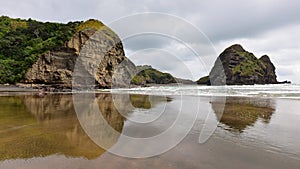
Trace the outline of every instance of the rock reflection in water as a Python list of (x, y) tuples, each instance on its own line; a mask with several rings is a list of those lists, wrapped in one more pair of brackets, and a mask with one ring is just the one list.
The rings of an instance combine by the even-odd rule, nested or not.
[[(98, 157), (105, 151), (94, 143), (83, 130), (77, 118), (73, 104), (72, 95), (49, 95), (43, 98), (32, 95), (23, 96), (0, 97), (1, 101), (0, 120), (0, 160), (22, 158), (42, 157), (54, 154), (61, 154), (73, 157), (82, 157), (90, 159)], [(110, 125), (116, 130), (121, 132), (124, 124), (124, 119), (115, 109), (111, 99), (111, 95), (107, 94), (97, 95), (97, 100), (99, 104), (99, 108), (103, 110), (103, 116)]]
[(228, 127), (230, 127), (226, 129), (232, 131), (242, 132), (249, 126), (253, 126), (255, 122), (259, 119), (260, 119), (265, 123), (269, 123), (271, 117), (275, 110), (272, 102), (270, 99), (256, 98), (243, 98), (227, 97), (224, 109), (222, 109), (222, 105), (220, 105), (225, 103), (223, 103), (216, 101), (211, 102), (212, 109), (214, 110), (216, 116), (218, 121), (223, 124), (224, 124)]
[[(74, 104), (77, 115), (79, 120), (82, 127), (93, 141), (98, 145), (107, 150), (113, 146), (118, 140), (122, 132), (121, 131), (124, 124), (125, 119), (136, 124), (134, 120), (138, 119), (139, 122), (146, 119), (159, 117), (160, 114), (156, 115), (155, 113), (151, 112), (145, 114), (139, 109), (151, 109), (155, 108), (155, 105), (167, 100), (166, 98), (157, 96), (136, 95), (120, 94), (115, 94), (117, 93), (107, 95), (103, 94), (96, 94), (96, 101), (95, 99), (95, 95), (91, 93), (79, 93), (74, 95)], [(141, 119), (134, 117), (141, 117), (135, 114), (139, 114), (143, 117)], [(121, 120), (113, 120), (120, 117), (123, 119)], [(107, 126), (107, 121), (113, 123)], [(111, 126), (121, 127), (119, 128), (112, 128)], [(104, 119), (100, 117), (104, 115)]]
[(156, 96), (142, 95), (136, 94), (132, 94), (128, 97), (130, 97), (130, 101), (133, 107), (135, 108), (150, 109), (161, 103), (166, 102), (171, 102), (172, 100), (172, 98), (168, 97)]
[[(86, 126), (92, 126), (95, 131), (108, 148), (113, 145), (118, 141), (119, 135), (123, 129), (126, 115), (128, 115), (137, 108), (150, 109), (157, 103), (155, 101), (152, 104), (150, 96), (140, 95), (130, 95), (102, 93), (96, 95), (92, 99), (95, 103), (93, 107), (91, 103), (82, 105), (90, 112), (75, 112), (72, 95), (64, 94), (60, 94), (48, 95), (44, 97), (39, 97), (35, 95), (25, 95), (0, 97), (0, 161), (8, 159), (18, 159), (16, 158), (27, 159), (37, 157), (43, 157), (55, 154), (61, 154), (70, 157), (81, 157), (89, 159), (93, 159), (98, 157), (106, 151), (100, 147), (86, 134), (86, 130), (82, 128)], [(114, 135), (107, 129), (107, 125), (100, 124), (95, 109), (100, 110), (101, 114), (104, 118), (106, 123), (115, 130), (118, 134)], [(113, 99), (119, 100), (117, 108)], [(83, 127), (81, 122), (77, 118), (83, 119)], [(83, 96), (80, 100), (84, 100)], [(122, 110), (122, 114), (118, 113)]]
[(151, 107), (150, 97), (147, 95), (140, 95), (132, 94), (134, 95), (130, 95), (131, 104), (135, 107), (138, 108), (150, 109)]

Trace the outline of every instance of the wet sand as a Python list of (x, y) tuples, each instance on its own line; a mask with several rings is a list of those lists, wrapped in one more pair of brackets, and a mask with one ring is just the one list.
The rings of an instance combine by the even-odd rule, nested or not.
[[(1, 98), (1, 103), (7, 102), (5, 109), (0, 110), (2, 121), (0, 125), (0, 146), (3, 152), (12, 152), (11, 156), (1, 157), (0, 168), (11, 169), (63, 169), (123, 168), (148, 168), (213, 169), (236, 168), (257, 169), (262, 168), (267, 169), (300, 168), (300, 146), (299, 139), (300, 124), (296, 122), (300, 119), (299, 106), (300, 101), (283, 99), (227, 97), (223, 107), (219, 98), (188, 96), (181, 98), (174, 95), (167, 99), (158, 96), (154, 97), (135, 95), (131, 96), (130, 100), (135, 108), (129, 109), (126, 102), (119, 106), (132, 118), (139, 119), (141, 114), (137, 114), (139, 109), (152, 110), (162, 107), (166, 108), (165, 114), (171, 114), (180, 101), (185, 105), (182, 110), (187, 116), (198, 110), (195, 105), (199, 104), (199, 116), (191, 131), (183, 141), (169, 151), (154, 157), (142, 159), (133, 159), (116, 156), (100, 148), (96, 150), (95, 145), (86, 135), (79, 125), (77, 117), (72, 106), (72, 97), (68, 95), (53, 95), (42, 98), (36, 98), (36, 96), (17, 96)], [(111, 94), (98, 94), (99, 108), (108, 115), (106, 119), (117, 129), (126, 135), (138, 137), (153, 136), (163, 131), (171, 125), (175, 116), (162, 115), (160, 120), (144, 128), (139, 128), (134, 124), (114, 113), (118, 110), (112, 102)], [(60, 144), (44, 144), (45, 142), (36, 142), (34, 146), (40, 147), (26, 157), (14, 156), (14, 145), (8, 145), (8, 140), (21, 144), (24, 151), (27, 143), (21, 142), (28, 136), (34, 139), (53, 134), (59, 138), (69, 140)], [(210, 117), (212, 121), (220, 122), (212, 137), (203, 144), (198, 143), (199, 136), (203, 122), (203, 118), (207, 112), (212, 112)], [(27, 122), (34, 126), (26, 131), (28, 135), (18, 135), (14, 138), (14, 133), (7, 130), (13, 126), (25, 126)], [(38, 137), (30, 134), (32, 130), (48, 131)], [(23, 110), (23, 114), (8, 116), (7, 112)], [(117, 95), (118, 99), (123, 100), (123, 95)], [(110, 117), (111, 112), (116, 115)], [(51, 143), (56, 140), (47, 140)], [(150, 100), (153, 104), (149, 107)], [(43, 154), (43, 148), (47, 152)], [(52, 152), (48, 149), (56, 149)], [(88, 150), (93, 149), (95, 153)]]
[(0, 92), (6, 92), (4, 93), (11, 92), (9, 93), (16, 92), (38, 92), (38, 89), (34, 89), (33, 87), (28, 87), (30, 86), (26, 87), (24, 87), (26, 86), (22, 87), (18, 85), (1, 85), (0, 83)]
[(151, 168), (174, 169), (222, 169), (227, 168), (238, 169), (242, 168), (249, 169), (280, 169), (285, 168), (294, 169), (298, 169), (300, 165), (300, 161), (295, 159), (289, 158), (283, 155), (267, 152), (260, 149), (250, 148), (238, 146), (230, 142), (218, 139), (211, 139), (203, 145), (190, 144), (198, 138), (194, 136), (188, 136), (182, 143), (170, 151), (162, 155), (145, 159), (130, 159), (116, 156), (106, 152), (96, 159), (90, 160), (82, 158), (70, 158), (60, 155), (56, 155), (40, 158), (36, 158), (28, 160), (11, 160), (5, 161), (0, 164), (1, 168), (10, 169), (69, 169), (94, 169), (103, 168), (107, 169), (114, 168), (126, 169), (137, 168)]

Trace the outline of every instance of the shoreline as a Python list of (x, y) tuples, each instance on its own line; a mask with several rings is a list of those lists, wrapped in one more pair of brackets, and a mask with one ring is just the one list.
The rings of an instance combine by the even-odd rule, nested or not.
[(38, 90), (37, 88), (29, 87), (31, 88), (27, 87), (23, 87), (16, 85), (0, 85), (0, 92), (37, 92)]
[(92, 87), (81, 90), (72, 89), (72, 87), (67, 89), (62, 87), (63, 88), (55, 88), (50, 85), (40, 84), (25, 84), (20, 83), (13, 85), (6, 85), (0, 84), (0, 95), (21, 94), (28, 94), (32, 93), (34, 94), (38, 93), (45, 94), (61, 94), (94, 93), (110, 93), (129, 94), (144, 95), (167, 96), (188, 96), (211, 97), (226, 97), (255, 98), (283, 99), (296, 100), (300, 100), (300, 87), (286, 85), (274, 86), (275, 85), (267, 86), (213, 86), (192, 85), (184, 84), (168, 84), (162, 85), (156, 84), (152, 86), (143, 87), (141, 86), (131, 86), (132, 88), (101, 89), (94, 88)]
[[(48, 87), (53, 89), (60, 90), (68, 90), (72, 89), (72, 85), (58, 84), (31, 84), (21, 83), (18, 83), (14, 84), (0, 84), (0, 91), (5, 91), (5, 89), (9, 91), (21, 90), (22, 89), (25, 91), (32, 90), (36, 90)], [(164, 84), (148, 83), (150, 84), (139, 85), (131, 84), (129, 88), (120, 87), (119, 89), (123, 89), (140, 88), (155, 87), (174, 86), (206, 86), (208, 87), (212, 85), (205, 85), (194, 83), (174, 83)], [(292, 85), (296, 85), (298, 84), (290, 83), (277, 83), (275, 84), (264, 84), (244, 85), (226, 85), (214, 86), (217, 87), (225, 87), (225, 86), (229, 87), (240, 86), (247, 86), (245, 87), (258, 86), (277, 85), (288, 84)], [(96, 89), (102, 89), (96, 86), (90, 86), (93, 87)], [(102, 88), (105, 89), (110, 89), (108, 88)]]

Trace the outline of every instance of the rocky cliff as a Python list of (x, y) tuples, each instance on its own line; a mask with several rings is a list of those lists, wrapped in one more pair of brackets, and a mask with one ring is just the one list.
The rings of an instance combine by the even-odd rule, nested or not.
[[(94, 79), (97, 87), (102, 88), (110, 88), (112, 85), (112, 77), (117, 66), (122, 62), (126, 62), (127, 69), (119, 69), (119, 73), (128, 76), (123, 78), (131, 78), (128, 69), (135, 70), (135, 65), (130, 60), (125, 57), (122, 43), (118, 36), (111, 30), (100, 22), (94, 20), (90, 20), (80, 25), (83, 29), (74, 34), (73, 37), (62, 46), (49, 51), (41, 55), (38, 59), (27, 72), (25, 75), (24, 82), (27, 83), (58, 84), (69, 89), (71, 87), (73, 78), (73, 71), (78, 57), (80, 56), (84, 67), (82, 71), (88, 71)], [(81, 54), (83, 48), (88, 54)], [(95, 24), (98, 26), (89, 26)], [(89, 68), (92, 64), (93, 68)], [(86, 24), (87, 26), (81, 26)]]
[(226, 49), (221, 53), (217, 59), (213, 68), (208, 76), (201, 78), (196, 82), (199, 84), (204, 84), (223, 85), (227, 84), (228, 85), (243, 85), (264, 84), (274, 84), (278, 83), (277, 78), (275, 71), (275, 67), (267, 55), (262, 56), (260, 59), (256, 58), (253, 53), (246, 51), (241, 45), (235, 44)]

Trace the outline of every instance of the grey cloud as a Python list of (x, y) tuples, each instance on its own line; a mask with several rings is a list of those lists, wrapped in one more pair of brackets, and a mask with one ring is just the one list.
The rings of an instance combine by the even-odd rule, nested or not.
[(218, 1), (214, 0), (205, 1), (191, 0), (189, 2), (178, 0), (169, 1), (153, 0), (144, 0), (146, 1), (136, 0), (132, 1), (114, 0), (106, 1), (102, 0), (68, 0), (64, 1), (58, 0), (45, 1), (35, 0), (27, 0), (22, 1), (16, 0), (0, 1), (0, 13), (16, 17), (30, 17), (43, 20), (60, 21), (65, 22), (71, 20), (86, 19), (92, 17), (96, 17), (108, 23), (118, 18), (138, 12), (164, 12), (182, 17), (190, 21), (209, 35), (209, 37), (215, 41), (233, 38), (243, 36), (250, 37), (277, 27), (293, 23), (299, 23), (300, 12), (298, 12), (300, 7), (300, 1), (294, 0), (279, 1), (269, 0), (263, 1), (259, 0), (247, 1), (242, 2), (237, 0)]
[(211, 54), (217, 55), (212, 45), (208, 42), (206, 44), (200, 43), (202, 42), (196, 43), (182, 42), (182, 41), (158, 34), (140, 34), (140, 35), (129, 37), (131, 38), (123, 39), (122, 41), (126, 50), (129, 51), (137, 51), (147, 49), (162, 49), (171, 52), (172, 54), (182, 58), (182, 60), (188, 61), (189, 60), (193, 60), (195, 56), (196, 57), (201, 57), (201, 58)]
[[(18, 0), (0, 1), (0, 14), (12, 17), (31, 18), (46, 21), (66, 22), (77, 20), (85, 20), (91, 18), (99, 19), (105, 23), (108, 24), (125, 16), (141, 12), (162, 12), (181, 17), (204, 32), (218, 49), (216, 53), (204, 38), (192, 32), (184, 31), (186, 25), (177, 24), (172, 34), (181, 37), (188, 45), (193, 47), (210, 67), (219, 53), (225, 48), (234, 43), (241, 43), (259, 56), (267, 53), (278, 67), (278, 75), (282, 78), (291, 78), (300, 83), (300, 79), (294, 70), (293, 73), (286, 71), (289, 69), (296, 69), (300, 63), (299, 53), (300, 41), (299, 37), (300, 13), (300, 1), (296, 0), (288, 0), (284, 1), (276, 0), (254, 0), (250, 1), (230, 0), (223, 1), (215, 0), (192, 0), (188, 1), (176, 0), (169, 1), (155, 0), (134, 0), (130, 1), (118, 0), (67, 0), (63, 1), (59, 0), (25, 0), (21, 1)], [(146, 37), (125, 41), (125, 49), (131, 53), (148, 48), (154, 48), (171, 51), (180, 56), (182, 61), (190, 67), (199, 77), (203, 72), (202, 68), (197, 68), (197, 58), (187, 50), (180, 48), (180, 43), (160, 38)], [(169, 62), (164, 57), (158, 60), (153, 58), (138, 58), (132, 57), (133, 62), (148, 63), (176, 74), (179, 73), (175, 67), (181, 65), (176, 62)], [(162, 20), (137, 20), (141, 24), (137, 27), (129, 23), (120, 29), (132, 31), (143, 28), (144, 29), (153, 25), (157, 26), (156, 31), (160, 31), (172, 26)], [(162, 61), (172, 65), (168, 67), (162, 66)], [(288, 77), (285, 72), (292, 73)], [(292, 29), (286, 29), (286, 27), (295, 27)], [(117, 33), (122, 35), (122, 32), (117, 31)], [(155, 55), (159, 53), (151, 53)]]
[(294, 73), (292, 69), (291, 68), (283, 67), (277, 67), (277, 75), (284, 77), (285, 76), (293, 75)]
[(222, 1), (207, 3), (206, 6), (208, 8), (203, 9), (199, 14), (204, 14), (196, 18), (198, 22), (197, 26), (205, 32), (213, 42), (218, 42), (216, 41), (231, 39), (244, 37), (245, 38), (251, 38), (273, 29), (274, 29), (290, 24), (300, 23), (299, 16), (300, 18), (300, 13), (298, 12), (300, 7), (300, 2), (295, 0), (285, 1), (286, 2), (278, 1), (241, 1), (232, 0), (228, 1)]
[(169, 44), (171, 40), (171, 39), (168, 38), (164, 36), (162, 36), (155, 34), (140, 34), (142, 35), (138, 35), (132, 36), (126, 39), (123, 39), (122, 41), (125, 47), (126, 48), (130, 50), (141, 50), (149, 48), (163, 48)]
[(133, 60), (136, 65), (151, 65), (155, 68), (164, 72), (168, 72), (177, 77), (186, 78), (192, 78), (192, 72), (189, 67), (187, 67), (186, 63), (176, 56), (168, 52), (168, 51), (156, 49), (146, 49), (148, 50), (143, 50), (133, 54), (128, 57)]

